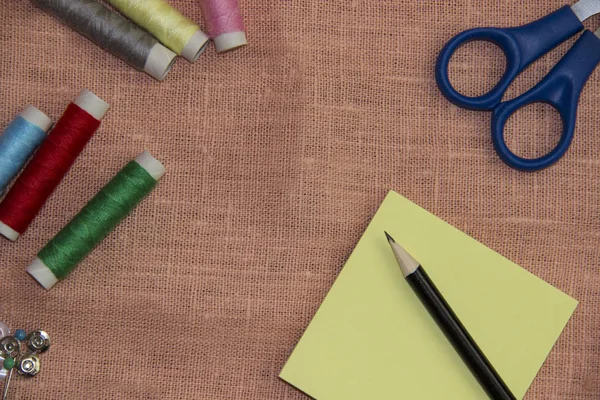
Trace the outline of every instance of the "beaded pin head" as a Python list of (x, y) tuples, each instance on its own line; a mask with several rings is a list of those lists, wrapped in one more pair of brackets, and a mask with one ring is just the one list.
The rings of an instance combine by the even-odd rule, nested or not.
[(0, 379), (4, 379), (4, 388), (2, 392), (2, 400), (6, 400), (7, 398), (10, 381), (15, 370), (22, 376), (31, 377), (35, 376), (40, 372), (41, 366), (40, 359), (38, 355), (48, 350), (51, 343), (49, 335), (45, 332), (41, 330), (36, 330), (29, 333), (21, 329), (16, 330), (13, 335), (7, 325), (0, 322)]

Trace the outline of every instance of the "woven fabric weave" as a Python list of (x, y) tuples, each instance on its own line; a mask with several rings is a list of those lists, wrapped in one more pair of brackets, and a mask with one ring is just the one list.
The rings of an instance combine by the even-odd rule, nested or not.
[[(26, 234), (15, 243), (0, 240), (0, 319), (17, 328), (48, 330), (54, 346), (43, 358), (43, 371), (34, 380), (14, 379), (10, 387), (14, 399), (111, 399), (300, 400), (306, 397), (276, 377), (389, 188), (395, 190), (582, 302), (527, 395), (528, 400), (597, 400), (600, 396), (600, 197), (599, 74), (596, 70), (582, 95), (575, 138), (569, 153), (554, 167), (531, 175), (511, 170), (495, 155), (490, 138), (490, 114), (459, 110), (440, 95), (433, 78), (435, 58), (442, 47), (457, 32), (477, 26), (515, 26), (535, 20), (564, 5), (561, 1), (374, 0), (240, 1), (250, 45), (219, 56), (212, 47), (193, 65), (181, 59), (162, 83), (126, 65), (24, 0), (14, 0), (0, 6), (0, 95), (3, 101), (0, 123), (4, 126), (28, 104), (36, 106), (56, 120), (82, 87), (89, 88), (112, 105), (101, 127)], [(36, 254), (125, 163), (146, 148), (166, 165), (167, 173), (154, 191), (65, 281), (46, 293), (24, 271)], [(509, 125), (511, 147), (528, 156), (549, 149), (558, 134), (556, 115), (545, 107), (531, 107), (519, 113)], [(461, 49), (452, 66), (455, 85), (468, 92), (491, 85), (502, 71), (503, 57), (490, 46), (477, 44)], [(507, 97), (519, 95), (544, 76), (569, 47), (572, 40), (533, 65), (512, 86)], [(173, 5), (195, 21), (202, 22), (200, 3), (195, 0), (170, 0)]]

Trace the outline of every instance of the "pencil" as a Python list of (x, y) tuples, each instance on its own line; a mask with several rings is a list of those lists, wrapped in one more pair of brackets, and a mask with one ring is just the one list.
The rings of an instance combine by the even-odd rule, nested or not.
[(514, 396), (455, 314), (429, 277), (423, 267), (386, 232), (386, 236), (406, 280), (442, 331), (490, 398), (494, 400), (516, 400)]

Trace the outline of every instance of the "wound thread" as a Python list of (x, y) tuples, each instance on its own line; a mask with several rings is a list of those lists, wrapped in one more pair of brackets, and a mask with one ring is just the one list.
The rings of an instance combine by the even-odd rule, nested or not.
[(36, 5), (43, 10), (54, 16), (65, 24), (137, 69), (146, 72), (157, 79), (162, 80), (166, 76), (172, 65), (176, 56), (173, 52), (163, 46), (150, 34), (137, 26), (132, 22), (95, 0), (30, 0)]
[(194, 62), (205, 49), (209, 39), (207, 35), (203, 33), (197, 24), (184, 16), (179, 11), (164, 0), (106, 0), (113, 6), (123, 14), (149, 32), (163, 44), (176, 53), (183, 56), (190, 62)]
[(146, 151), (137, 158), (126, 165), (107, 185), (102, 188), (70, 222), (38, 253), (38, 257), (28, 268), (28, 272), (43, 286), (49, 290), (56, 282), (67, 277), (74, 269), (110, 232), (150, 193), (164, 173), (164, 166)]
[(11, 240), (15, 240), (24, 233), (47, 200), (62, 180), (99, 126), (101, 120), (109, 105), (92, 93), (84, 89), (73, 103), (68, 106), (64, 113), (32, 159), (16, 181), (0, 206), (0, 233)]
[(247, 44), (243, 20), (239, 6), (238, 0), (201, 0), (201, 6), (206, 23), (208, 32), (210, 36), (214, 41), (218, 52), (223, 52), (235, 49), (239, 47)]
[(29, 106), (8, 125), (0, 136), (0, 195), (3, 193), (10, 183), (18, 174), (46, 137), (46, 133), (50, 128), (52, 123), (49, 117), (33, 106)]

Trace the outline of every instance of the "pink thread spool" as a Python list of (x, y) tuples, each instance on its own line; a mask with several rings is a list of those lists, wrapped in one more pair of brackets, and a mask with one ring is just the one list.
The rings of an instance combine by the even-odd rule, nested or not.
[(208, 32), (215, 44), (217, 52), (223, 52), (235, 49), (247, 44), (244, 24), (239, 7), (238, 0), (201, 0), (201, 6), (206, 23)]

